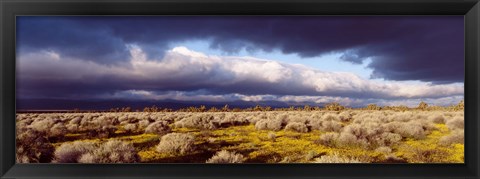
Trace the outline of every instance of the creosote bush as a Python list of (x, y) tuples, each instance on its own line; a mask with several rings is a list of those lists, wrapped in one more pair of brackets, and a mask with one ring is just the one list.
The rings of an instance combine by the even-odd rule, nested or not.
[(214, 156), (206, 161), (206, 163), (243, 163), (243, 162), (245, 159), (243, 155), (235, 153), (236, 152), (231, 152), (224, 150), (217, 152)]
[(194, 147), (195, 138), (192, 134), (174, 133), (170, 133), (163, 136), (162, 137), (159, 144), (157, 145), (156, 150), (159, 152), (163, 153), (182, 154), (186, 154), (194, 151)]

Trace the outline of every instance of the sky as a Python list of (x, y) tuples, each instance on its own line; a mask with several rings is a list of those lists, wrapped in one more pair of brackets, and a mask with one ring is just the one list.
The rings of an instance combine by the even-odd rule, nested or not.
[(455, 105), (464, 97), (464, 16), (17, 16), (17, 49), (17, 98), (25, 101), (39, 99), (47, 103), (51, 100), (92, 100), (99, 101), (118, 100), (151, 101), (176, 101), (202, 103), (212, 102), (234, 104), (239, 102), (258, 103), (281, 103), (287, 105), (321, 105), (334, 101), (346, 106), (363, 106), (373, 103), (380, 105), (399, 105), (416, 106), (421, 100), (433, 105)]

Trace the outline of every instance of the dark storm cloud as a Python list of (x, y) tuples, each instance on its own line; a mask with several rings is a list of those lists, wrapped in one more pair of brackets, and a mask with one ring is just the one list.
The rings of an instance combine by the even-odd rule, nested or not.
[(161, 59), (170, 43), (188, 40), (210, 40), (210, 47), (233, 53), (245, 49), (252, 51), (258, 50), (271, 51), (277, 49), (287, 54), (294, 53), (304, 57), (312, 57), (334, 52), (344, 53), (340, 59), (358, 64), (371, 57), (372, 63), (368, 66), (373, 69), (372, 78), (383, 78), (391, 80), (417, 80), (440, 83), (463, 82), (463, 47), (463, 16), (423, 17), (410, 16), (358, 17), (332, 16), (288, 17), (189, 17), (183, 16), (151, 17), (39, 17), (17, 17), (18, 31), (17, 39), (20, 52), (49, 49), (58, 52), (63, 55), (106, 64), (127, 61), (129, 52), (125, 44), (136, 44), (146, 51), (149, 58)]
[(363, 79), (353, 73), (341, 72), (324, 72), (302, 65), (294, 65), (259, 59), (251, 57), (236, 57), (210, 56), (181, 47), (177, 47), (167, 51), (161, 60), (153, 60), (145, 57), (145, 52), (138, 46), (129, 47), (130, 53), (129, 66), (117, 66), (105, 65), (78, 60), (71, 58), (61, 58), (53, 52), (41, 52), (19, 55), (17, 66), (17, 87), (19, 97), (28, 98), (66, 98), (75, 99), (98, 98), (113, 96), (117, 97), (121, 96), (128, 97), (132, 91), (136, 95), (142, 95), (146, 98), (160, 98), (152, 93), (159, 94), (166, 91), (173, 91), (170, 97), (178, 98), (185, 93), (191, 92), (194, 94), (214, 96), (214, 99), (225, 98), (214, 95), (245, 95), (246, 97), (260, 95), (291, 96), (329, 96), (363, 98), (400, 99), (421, 98), (425, 97), (436, 98), (463, 94), (463, 86), (459, 84), (437, 85), (431, 85), (427, 83), (420, 83), (414, 84), (391, 81), (385, 82), (379, 82)]
[(17, 18), (17, 52), (21, 53), (39, 50), (51, 50), (59, 52), (63, 55), (80, 58), (82, 60), (87, 60), (99, 63), (109, 64), (124, 61), (128, 59), (128, 53), (126, 50), (125, 43), (121, 37), (114, 36), (110, 28), (97, 24), (87, 24), (65, 18), (53, 17), (39, 17), (21, 17)]

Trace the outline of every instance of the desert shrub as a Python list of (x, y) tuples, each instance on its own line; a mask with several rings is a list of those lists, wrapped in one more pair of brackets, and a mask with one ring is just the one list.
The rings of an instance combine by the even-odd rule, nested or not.
[(343, 122), (348, 122), (352, 120), (352, 116), (349, 112), (345, 111), (341, 112), (338, 116), (338, 119)]
[(366, 110), (381, 110), (381, 107), (375, 104), (368, 104), (366, 108)]
[(307, 127), (304, 123), (298, 122), (291, 122), (286, 125), (284, 130), (287, 131), (292, 131), (305, 133), (308, 132), (308, 128)]
[(159, 144), (157, 145), (156, 150), (159, 152), (178, 154), (186, 154), (190, 152), (194, 151), (194, 147), (195, 138), (194, 136), (190, 134), (176, 133), (171, 133), (164, 135), (161, 139)]
[(318, 158), (316, 158), (315, 163), (363, 163), (359, 159), (350, 157), (341, 157), (338, 153), (334, 153), (329, 155), (324, 155)]
[(364, 117), (366, 118), (362, 120), (366, 121), (364, 122), (369, 122), (385, 124), (386, 123), (392, 122), (394, 120), (388, 115), (389, 114), (382, 111), (383, 112), (364, 113), (368, 115)]
[(48, 140), (44, 133), (32, 130), (29, 130), (17, 135), (16, 142), (16, 159), (17, 163), (49, 163), (53, 159), (53, 155), (55, 148)]
[(148, 120), (142, 120), (138, 122), (138, 123), (139, 126), (137, 127), (141, 128), (145, 128), (150, 125), (150, 121)]
[(258, 130), (270, 130), (277, 131), (281, 130), (283, 126), (285, 121), (281, 118), (278, 118), (274, 119), (263, 119), (259, 121), (255, 124), (255, 128)]
[(174, 126), (177, 127), (181, 127), (199, 129), (209, 129), (211, 130), (219, 128), (219, 126), (218, 122), (215, 121), (213, 116), (212, 115), (202, 114), (199, 114), (189, 117), (183, 119), (174, 123)]
[(275, 119), (275, 120), (284, 122), (288, 121), (288, 115), (283, 113), (278, 114), (277, 112), (278, 115), (277, 115), (272, 118), (269, 119)]
[(123, 121), (119, 123), (121, 124), (119, 125), (124, 126), (128, 124), (132, 124), (127, 121)]
[(370, 137), (370, 136), (383, 133), (382, 129), (378, 124), (374, 123), (366, 123), (362, 124), (353, 124), (346, 126), (342, 132), (343, 133), (349, 133), (360, 139), (362, 139)]
[(111, 140), (98, 147), (92, 151), (82, 155), (79, 160), (79, 163), (135, 163), (140, 161), (140, 158), (137, 153), (133, 145), (130, 143), (117, 140)]
[(451, 130), (460, 129), (464, 129), (464, 118), (460, 117), (456, 117), (452, 119), (451, 119), (446, 122), (447, 127)]
[(393, 121), (395, 122), (386, 123), (388, 124), (383, 125), (385, 131), (394, 132), (395, 130), (403, 125), (401, 122)]
[(249, 123), (249, 120), (246, 120), (248, 119), (242, 116), (236, 115), (225, 115), (224, 117), (217, 120), (220, 127), (227, 127), (231, 126), (244, 125)]
[(373, 149), (380, 146), (391, 146), (401, 141), (402, 137), (401, 135), (393, 133), (386, 131), (382, 125), (377, 123), (364, 123), (362, 124), (352, 124), (345, 127), (338, 137), (337, 141), (337, 145), (345, 147), (348, 146), (355, 146)]
[(16, 124), (16, 133), (19, 134), (24, 132), (28, 130), (29, 123), (24, 120), (20, 121), (17, 121)]
[(407, 122), (411, 120), (412, 120), (412, 113), (406, 112), (399, 112), (395, 113), (395, 115), (392, 115), (392, 119), (393, 121), (402, 122)]
[(327, 114), (322, 117), (322, 121), (338, 121), (339, 119), (337, 115), (333, 114)]
[(258, 112), (254, 112), (256, 113), (251, 113), (251, 114), (248, 118), (247, 116), (247, 120), (248, 120), (250, 124), (255, 124), (259, 121), (263, 119), (267, 119), (267, 115), (264, 113)]
[(326, 122), (324, 117), (324, 120), (316, 120), (310, 121), (310, 125), (313, 131), (314, 130), (319, 130), (327, 132), (338, 132), (342, 129), (342, 125), (340, 122), (332, 120), (326, 120)]
[(342, 124), (340, 122), (334, 121), (323, 121), (322, 124), (322, 128), (321, 126), (320, 130), (328, 132), (339, 132), (342, 128)]
[(304, 124), (308, 122), (307, 118), (303, 117), (305, 116), (299, 115), (295, 115), (297, 116), (289, 116), (287, 120), (284, 122), (288, 123), (295, 122), (302, 123)]
[(119, 116), (118, 119), (121, 123), (122, 122), (128, 121), (128, 116), (126, 115), (121, 115), (123, 116)]
[(335, 103), (330, 103), (325, 105), (325, 109), (328, 110), (339, 111), (345, 109), (345, 107), (340, 105), (341, 104), (337, 103), (333, 102)]
[(81, 121), (80, 122), (79, 126), (82, 128), (85, 128), (90, 126), (91, 124), (92, 117), (90, 115), (86, 115), (84, 116), (83, 116)]
[(107, 126), (112, 125), (114, 126), (120, 124), (120, 122), (117, 118), (111, 117), (104, 115), (98, 117), (93, 121), (92, 122), (97, 126)]
[(428, 104), (422, 101), (421, 101), (418, 106), (417, 109), (419, 109), (424, 110), (428, 108)]
[(412, 125), (420, 125), (423, 129), (426, 132), (431, 131), (437, 129), (437, 128), (434, 124), (433, 122), (427, 120), (423, 120), (426, 119), (427, 117), (424, 118), (424, 119), (420, 119), (415, 121), (411, 121), (408, 123), (417, 123), (415, 124), (409, 124)]
[(418, 147), (414, 147), (409, 150), (409, 155), (412, 155), (407, 158), (408, 163), (447, 163), (448, 161), (446, 157), (444, 157), (448, 155), (447, 151), (443, 150), (435, 149), (425, 149)]
[(231, 112), (228, 116), (227, 114), (229, 113), (222, 112), (220, 113), (213, 113), (213, 115), (216, 121), (217, 120), (221, 120), (227, 117), (228, 118), (232, 118), (237, 115), (235, 114), (231, 114)]
[(401, 135), (402, 137), (418, 139), (422, 139), (425, 138), (426, 134), (425, 130), (424, 129), (421, 124), (422, 123), (414, 122), (391, 122), (393, 123), (388, 123), (385, 128), (391, 132)]
[(41, 119), (37, 119), (30, 124), (29, 127), (31, 129), (35, 130), (39, 132), (46, 133), (46, 134), (50, 132), (49, 131), (53, 126), (55, 124), (55, 120), (54, 119), (49, 117), (50, 118)]
[(53, 126), (50, 130), (48, 134), (48, 136), (53, 137), (61, 137), (65, 135), (65, 133), (66, 135), (68, 130), (67, 127), (62, 123), (56, 123), (58, 124), (54, 124)]
[(57, 148), (54, 154), (55, 158), (53, 162), (58, 163), (78, 163), (81, 156), (89, 152), (93, 151), (96, 147), (95, 143), (91, 142), (77, 141), (70, 143), (64, 143), (58, 147)]
[(437, 124), (445, 123), (445, 119), (443, 115), (434, 115), (429, 117), (429, 121), (430, 121)]
[(117, 129), (117, 127), (112, 125), (105, 125), (107, 126), (103, 126), (97, 129), (96, 132), (97, 135), (96, 136), (100, 138), (109, 138), (114, 134)]
[(125, 122), (132, 123), (138, 123), (141, 118), (141, 120), (145, 120), (154, 121), (148, 116), (143, 116), (138, 118), (132, 117), (128, 118), (127, 122), (126, 120)]
[(138, 124), (134, 124), (128, 123), (127, 125), (126, 123), (123, 127), (124, 130), (129, 133), (136, 133), (134, 132), (138, 131), (139, 126)]
[(391, 154), (392, 150), (391, 148), (386, 146), (381, 146), (383, 147), (379, 147), (375, 149), (375, 152), (377, 152), (381, 153), (385, 155), (387, 155)]
[(67, 131), (69, 131), (71, 133), (75, 133), (79, 131), (79, 126), (76, 124), (70, 124), (70, 123), (66, 125)]
[(69, 121), (69, 124), (79, 125), (81, 122), (82, 121), (82, 117), (78, 116)]
[(146, 133), (151, 133), (161, 135), (167, 134), (167, 133), (171, 132), (171, 128), (168, 125), (166, 121), (158, 121), (156, 122), (155, 122), (146, 127), (145, 132)]
[(327, 133), (322, 135), (321, 135), (318, 141), (315, 141), (318, 143), (322, 145), (329, 146), (331, 147), (336, 146), (336, 140), (338, 139), (339, 135), (338, 133)]
[(452, 130), (451, 134), (450, 134), (446, 136), (442, 136), (444, 137), (440, 138), (439, 143), (440, 144), (444, 146), (446, 146), (457, 143), (463, 144), (464, 142), (464, 130), (460, 129), (458, 129), (453, 131)]
[(250, 123), (251, 124), (255, 124), (259, 121), (263, 119), (261, 116), (251, 116), (247, 118)]
[(342, 132), (338, 137), (336, 142), (336, 146), (337, 145), (341, 147), (361, 147), (363, 148), (368, 146), (368, 144), (366, 140), (357, 138), (356, 136), (350, 133), (346, 133)]
[(373, 139), (374, 141), (373, 143), (378, 146), (391, 146), (397, 144), (402, 140), (402, 136), (399, 134), (392, 133), (388, 132), (385, 132), (376, 137)]
[(236, 152), (231, 152), (224, 150), (217, 152), (214, 156), (206, 161), (206, 163), (243, 163), (243, 162), (245, 159), (243, 155), (235, 153)]

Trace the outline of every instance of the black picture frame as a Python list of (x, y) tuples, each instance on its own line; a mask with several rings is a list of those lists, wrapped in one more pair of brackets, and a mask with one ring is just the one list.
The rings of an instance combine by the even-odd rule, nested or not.
[[(7, 178), (455, 178), (470, 179), (479, 178), (480, 148), (479, 140), (480, 136), (479, 113), (480, 90), (478, 89), (480, 73), (479, 57), (480, 53), (480, 5), (479, 0), (296, 0), (188, 0), (38, 0), (0, 0), (1, 19), (0, 77), (0, 178)], [(15, 17), (20, 15), (465, 15), (465, 21), (465, 164), (459, 164), (243, 164), (239, 165), (225, 164), (92, 164), (15, 164)]]

